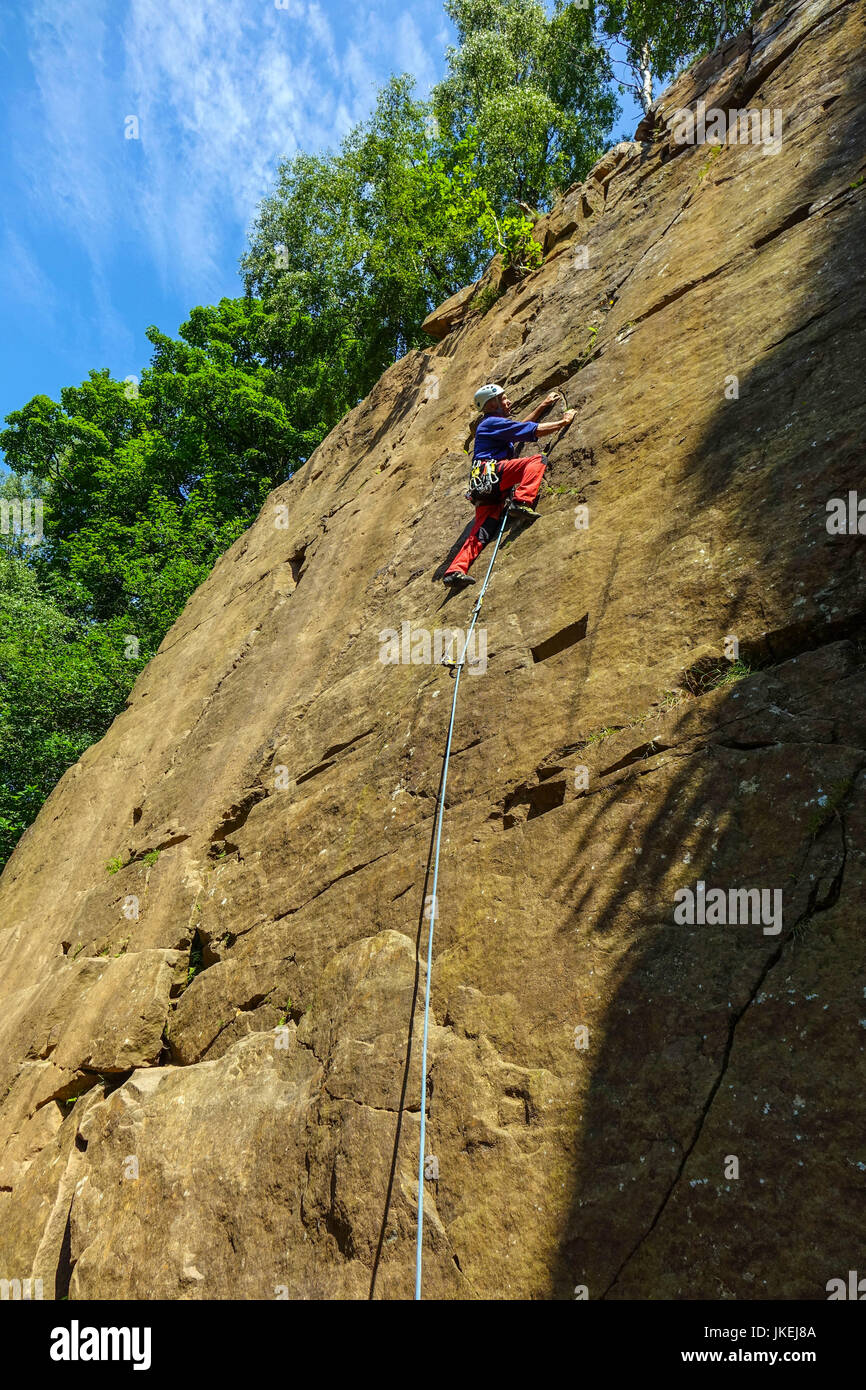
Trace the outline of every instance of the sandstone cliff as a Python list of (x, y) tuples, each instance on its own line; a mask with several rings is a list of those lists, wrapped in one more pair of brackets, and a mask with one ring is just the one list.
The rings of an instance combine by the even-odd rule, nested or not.
[[(505, 379), (521, 413), (558, 385), (580, 416), (555, 447), (540, 521), (506, 541), (484, 607), (488, 669), (463, 681), (448, 792), (433, 981), (428, 1147), (440, 1166), (427, 1191), (426, 1296), (453, 1298), (626, 1298), (816, 1298), (856, 1261), (866, 1170), (858, 1106), (866, 1028), (862, 964), (866, 733), (863, 537), (828, 534), (826, 502), (856, 489), (862, 434), (863, 6), (831, 0), (770, 6), (753, 27), (681, 76), (638, 129), (537, 225), (545, 263), (480, 315), (469, 290), (430, 323), (442, 339), (398, 362), (263, 511), (192, 598), (105, 738), (66, 774), (14, 855), (0, 886), (0, 1275), (43, 1278), (46, 1297), (95, 1298), (398, 1298), (412, 1293), (419, 1105), (419, 968), (432, 825), (452, 685), (443, 666), (380, 662), (380, 632), (465, 626), (472, 595), (445, 600), (438, 576), (470, 513), (463, 496), (474, 384)], [(783, 930), (674, 923), (675, 892), (697, 884), (784, 890)], [(670, 130), (675, 110), (706, 107), (780, 110), (782, 145), (677, 145)], [(730, 635), (753, 674), (720, 684)]]

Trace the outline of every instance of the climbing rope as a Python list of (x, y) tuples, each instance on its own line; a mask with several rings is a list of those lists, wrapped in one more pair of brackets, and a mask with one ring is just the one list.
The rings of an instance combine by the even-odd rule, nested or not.
[(430, 899), (422, 1052), (422, 1070), (418, 1183), (418, 1206), (416, 1252), (415, 1300), (421, 1299), (424, 1185), (427, 1092), (427, 1056), (433, 941), (436, 916), (440, 850), (446, 786), (460, 678), (469, 644), (499, 549), (510, 508), (507, 502), (503, 509), (502, 521), (491, 558), (473, 610), (471, 621), (459, 660), (454, 666), (456, 673), (443, 767), (435, 832), (432, 893)]
[[(422, 1077), (421, 1092), (416, 1255), (415, 1300), (421, 1299), (423, 1232), (424, 1181), (427, 1095), (427, 1061), (433, 941), (437, 908), (439, 864), (446, 787), (460, 679), (468, 648), (497, 556), (510, 510), (510, 501), (506, 501), (499, 531), (490, 561), (473, 610), (471, 621), (459, 660), (455, 663), (446, 662), (456, 672), (436, 819), (432, 892), (430, 899), (422, 1051)], [(552, 436), (551, 443), (541, 455), (547, 460), (555, 442), (563, 431)], [(567, 410), (568, 403), (563, 391), (557, 391)]]

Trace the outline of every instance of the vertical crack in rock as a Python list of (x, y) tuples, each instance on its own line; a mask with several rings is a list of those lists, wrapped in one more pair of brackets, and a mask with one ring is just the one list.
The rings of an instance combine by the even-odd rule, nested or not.
[[(781, 958), (786, 948), (815, 916), (835, 906), (841, 893), (848, 853), (847, 838), (844, 819), (839, 813), (842, 843), (842, 851), (838, 868), (823, 899), (819, 899), (821, 880), (817, 881), (810, 891), (806, 906), (776, 949), (769, 955), (746, 1001), (731, 1020), (718, 1074), (700, 1111), (692, 1138), (685, 1150), (676, 1172), (660, 1203), (650, 1224), (636, 1242), (601, 1295), (604, 1300), (615, 1287), (625, 1269), (656, 1228), (672, 1196), (679, 1185), (690, 1158), (699, 1140), (707, 1118), (727, 1072), (738, 1026), (761, 991), (769, 975)], [(862, 765), (855, 775), (855, 779), (863, 770)]]

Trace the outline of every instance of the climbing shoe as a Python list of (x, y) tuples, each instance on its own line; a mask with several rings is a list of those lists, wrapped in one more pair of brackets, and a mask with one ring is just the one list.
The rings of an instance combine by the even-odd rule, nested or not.
[(445, 574), (443, 580), (445, 585), (451, 587), (462, 587), (475, 584), (475, 579), (471, 576), (458, 571), (453, 571)]
[(515, 501), (511, 501), (509, 508), (509, 514), (522, 519), (537, 519), (539, 514), (534, 507), (527, 503)]

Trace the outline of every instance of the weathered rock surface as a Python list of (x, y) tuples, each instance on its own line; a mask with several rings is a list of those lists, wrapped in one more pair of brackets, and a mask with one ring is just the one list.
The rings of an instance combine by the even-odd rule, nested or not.
[[(1, 884), (0, 1272), (75, 1298), (399, 1298), (412, 1293), (420, 1079), (419, 1021), (430, 840), (452, 685), (443, 666), (382, 663), (380, 634), (466, 625), (472, 598), (445, 599), (437, 578), (470, 513), (463, 498), (474, 384), (504, 379), (521, 412), (557, 385), (580, 415), (555, 447), (540, 520), (505, 543), (485, 606), (488, 669), (463, 680), (448, 790), (433, 973), (428, 1143), (440, 1172), (428, 1185), (424, 1293), (449, 1298), (617, 1298), (824, 1298), (826, 1282), (858, 1264), (866, 1170), (860, 1100), (864, 1044), (865, 537), (828, 534), (826, 502), (862, 485), (863, 391), (863, 6), (831, 0), (771, 6), (751, 30), (688, 71), (659, 101), (634, 142), (620, 145), (536, 227), (546, 262), (482, 316), (462, 299), (441, 342), (400, 360), (263, 511), (192, 598), (107, 735), (67, 773), (15, 853)], [(782, 111), (782, 145), (677, 146), (669, 133), (674, 111), (698, 102)], [(783, 925), (677, 925), (674, 893), (697, 884), (783, 891)], [(721, 684), (731, 635), (753, 674)]]
[(443, 338), (466, 317), (470, 303), (476, 293), (478, 286), (473, 284), (464, 287), (431, 312), (424, 321), (422, 327), (430, 336), (438, 340)]

